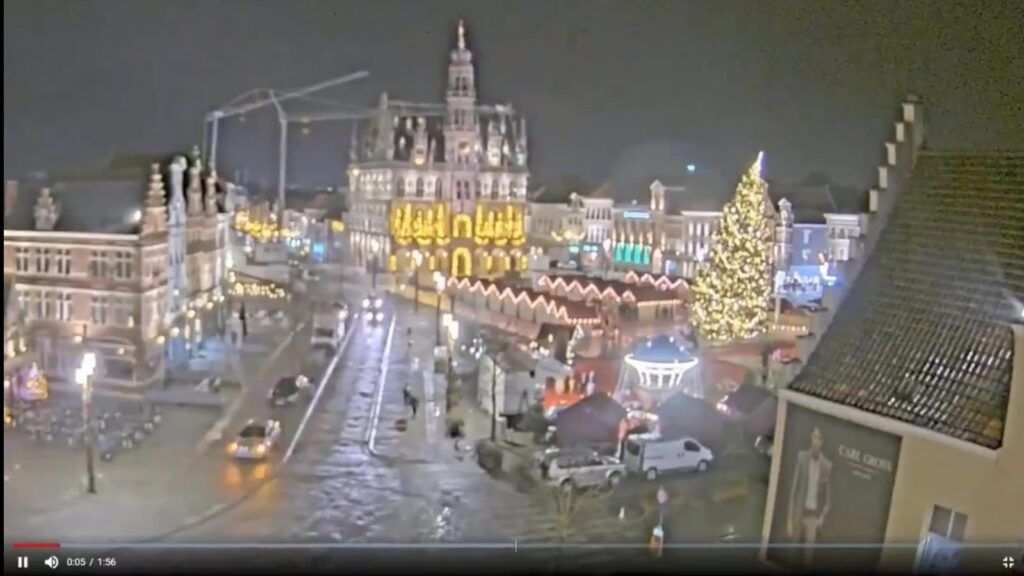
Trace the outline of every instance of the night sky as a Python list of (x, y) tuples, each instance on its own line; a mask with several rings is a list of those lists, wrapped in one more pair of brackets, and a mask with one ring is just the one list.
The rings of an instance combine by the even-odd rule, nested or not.
[[(365, 68), (372, 78), (319, 96), (353, 105), (371, 105), (383, 89), (396, 99), (442, 101), (448, 51), (453, 47), (456, 21), (464, 17), (477, 66), (478, 92), (483, 101), (513, 103), (528, 119), (535, 186), (574, 174), (591, 183), (681, 172), (688, 163), (732, 172), (763, 148), (769, 177), (794, 181), (819, 171), (846, 185), (869, 186), (903, 94), (920, 93), (926, 104), (929, 146), (936, 148), (1024, 148), (1024, 11), (1019, 1), (914, 1), (707, 2), (487, 1), (162, 1), (4, 0), (4, 169), (7, 179), (35, 170), (59, 170), (99, 164), (113, 153), (186, 150), (202, 139), (202, 114), (250, 89), (299, 87)], [(290, 183), (302, 186), (337, 184), (347, 163), (349, 126), (317, 124), (305, 135), (295, 131)], [(275, 130), (269, 110), (224, 125), (221, 166), (270, 183), (275, 176)], [(292, 109), (321, 109), (315, 101)]]

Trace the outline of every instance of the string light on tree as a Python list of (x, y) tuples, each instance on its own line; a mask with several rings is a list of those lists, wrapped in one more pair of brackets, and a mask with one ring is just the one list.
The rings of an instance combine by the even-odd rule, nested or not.
[(694, 283), (693, 323), (702, 336), (712, 342), (722, 342), (753, 337), (763, 332), (767, 324), (770, 292), (770, 269), (771, 225), (765, 207), (766, 184), (761, 177), (763, 153), (759, 153), (757, 159), (741, 179), (734, 197), (723, 209), (722, 222), (704, 267), (699, 271)]

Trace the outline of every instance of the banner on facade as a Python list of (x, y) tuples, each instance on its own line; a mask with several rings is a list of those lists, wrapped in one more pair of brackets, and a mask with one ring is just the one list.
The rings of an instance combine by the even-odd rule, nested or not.
[(878, 562), (885, 535), (901, 442), (899, 437), (827, 415), (790, 403), (787, 408), (785, 428), (769, 543), (778, 545), (768, 547), (768, 560), (792, 567), (855, 568), (873, 569)]

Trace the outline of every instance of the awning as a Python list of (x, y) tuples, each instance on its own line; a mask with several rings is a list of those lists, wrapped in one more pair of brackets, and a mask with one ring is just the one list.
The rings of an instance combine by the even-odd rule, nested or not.
[(38, 357), (37, 353), (33, 351), (29, 351), (18, 355), (13, 358), (5, 358), (3, 364), (3, 373), (6, 375), (22, 368), (28, 367), (34, 362), (38, 362)]

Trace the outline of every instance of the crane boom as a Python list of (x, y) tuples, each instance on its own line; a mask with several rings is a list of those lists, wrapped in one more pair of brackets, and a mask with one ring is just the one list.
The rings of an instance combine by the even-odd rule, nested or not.
[(264, 89), (252, 91), (246, 94), (265, 92), (265, 96), (254, 102), (232, 106), (229, 105), (209, 113), (206, 117), (208, 121), (217, 120), (245, 113), (271, 104), (300, 97), (320, 90), (358, 80), (370, 76), (368, 71), (358, 71), (347, 75), (310, 86), (278, 95), (273, 91)]

